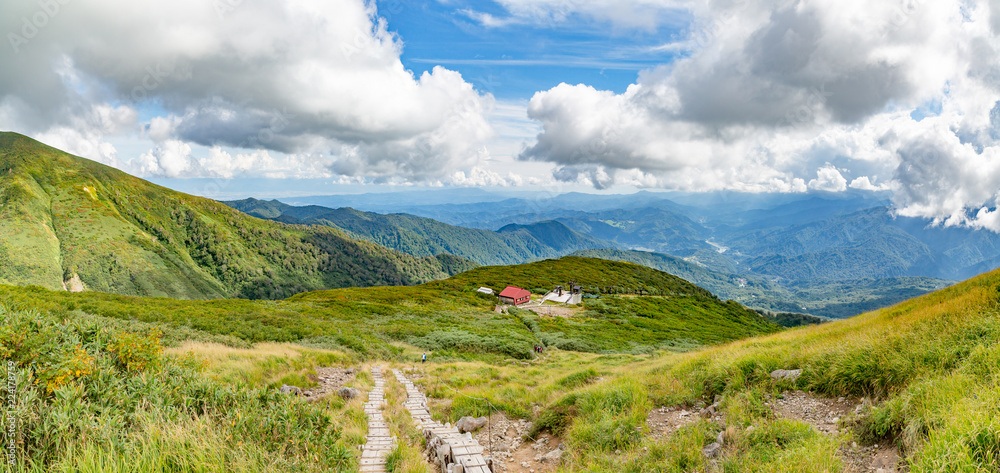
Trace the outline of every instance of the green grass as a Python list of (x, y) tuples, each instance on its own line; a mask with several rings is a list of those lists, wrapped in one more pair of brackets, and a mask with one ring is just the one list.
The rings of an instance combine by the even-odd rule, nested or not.
[[(188, 328), (245, 343), (270, 342), (295, 342), (314, 347), (344, 351), (361, 358), (397, 359), (401, 351), (393, 344), (401, 341), (444, 356), (477, 355), (498, 358), (532, 359), (532, 347), (537, 344), (601, 353), (650, 353), (660, 348), (683, 350), (779, 330), (777, 326), (737, 304), (719, 302), (712, 294), (671, 275), (632, 264), (570, 257), (518, 266), (478, 268), (449, 279), (411, 287), (350, 288), (301, 294), (284, 301), (215, 300), (211, 301), (186, 301), (162, 298), (142, 298), (89, 292), (75, 294), (38, 288), (0, 287), (0, 301), (11, 306), (33, 308), (68, 316), (83, 312), (126, 321), (131, 320)], [(595, 288), (624, 288), (665, 295), (636, 297), (609, 295), (586, 301), (582, 315), (570, 319), (535, 316), (524, 310), (503, 314), (492, 311), (496, 300), (473, 291), (483, 285), (500, 287), (506, 284), (547, 287), (571, 279)]]
[[(727, 424), (727, 446), (718, 464), (728, 472), (814, 471), (838, 472), (844, 465), (838, 448), (849, 443), (899, 445), (914, 472), (950, 471), (993, 472), (1000, 463), (1000, 348), (1000, 272), (992, 272), (943, 290), (892, 307), (847, 320), (746, 339), (683, 353), (662, 351), (649, 355), (593, 355), (552, 349), (546, 359), (526, 366), (489, 364), (476, 361), (432, 363), (421, 380), (439, 417), (453, 421), (464, 415), (483, 415), (493, 409), (535, 422), (532, 436), (548, 431), (560, 437), (570, 448), (562, 471), (704, 471), (706, 463), (700, 449), (714, 440), (720, 428), (700, 420), (666, 439), (649, 439), (644, 417), (650, 409), (668, 405), (696, 409), (720, 397)], [(825, 436), (804, 423), (778, 417), (769, 402), (787, 388), (798, 388), (829, 396), (865, 396), (873, 405), (844, 420), (851, 432), (844, 436)], [(804, 374), (793, 384), (775, 384), (767, 374), (778, 369), (802, 368)], [(469, 398), (488, 398), (490, 406)]]
[[(358, 456), (353, 446), (364, 438), (348, 425), (360, 414), (360, 403), (329, 406), (299, 402), (272, 389), (214, 380), (201, 372), (203, 366), (196, 357), (163, 355), (159, 335), (107, 329), (100, 319), (70, 320), (30, 311), (12, 311), (0, 306), (0, 358), (16, 367), (17, 431), (12, 439), (5, 428), (1, 440), (16, 445), (16, 471), (146, 472), (151, 471), (354, 471)], [(4, 472), (13, 469), (4, 461)]]
[[(718, 398), (726, 420), (727, 445), (717, 466), (733, 472), (837, 472), (845, 465), (837, 452), (843, 443), (900, 445), (914, 471), (995, 471), (1000, 453), (996, 420), (1000, 414), (1000, 272), (994, 272), (926, 296), (856, 318), (739, 340), (681, 353), (666, 349), (653, 352), (583, 353), (551, 347), (543, 358), (517, 362), (499, 352), (453, 351), (433, 353), (418, 382), (428, 395), (435, 417), (448, 421), (498, 412), (535, 422), (532, 437), (548, 431), (569, 447), (560, 471), (703, 471), (708, 466), (700, 450), (721, 431), (717, 425), (700, 419), (667, 438), (651, 438), (645, 421), (649, 410), (668, 405), (696, 409)], [(5, 311), (0, 326), (0, 354), (19, 362), (24, 425), (21, 460), (28, 471), (172, 469), (253, 471), (351, 469), (364, 433), (358, 405), (336, 402), (328, 406), (294, 402), (245, 384), (247, 379), (262, 385), (306, 375), (313, 364), (358, 363), (366, 356), (396, 367), (415, 358), (425, 347), (406, 345), (402, 330), (419, 330), (418, 321), (455, 325), (467, 333), (490, 337), (502, 326), (527, 338), (545, 334), (545, 321), (522, 313), (504, 315), (489, 311), (493, 303), (471, 292), (481, 281), (506, 275), (519, 285), (565, 279), (566, 274), (619, 274), (623, 284), (652, 287), (673, 280), (623, 264), (571, 259), (536, 263), (534, 273), (486, 267), (449, 280), (408, 288), (349, 289), (303, 295), (287, 302), (144, 300), (92, 294), (71, 294), (12, 288), (4, 291), (5, 305), (34, 305), (52, 312)], [(262, 327), (281, 327), (291, 335), (306, 326), (351, 328), (354, 336), (383, 348), (366, 352), (344, 349), (334, 352), (290, 345), (247, 345), (247, 339), (200, 321), (229, 302), (244, 304), (239, 311), (258, 312)], [(867, 396), (873, 406), (845, 419), (850, 435), (826, 436), (802, 423), (778, 417), (769, 402), (790, 386), (832, 396)], [(665, 296), (600, 298), (602, 306), (587, 306), (580, 317), (597, 326), (626, 319), (638, 334), (658, 330), (636, 323), (665, 302), (697, 296), (675, 281)], [(394, 454), (394, 468), (420, 472), (419, 443), (397, 414), (392, 414), (399, 435), (412, 438)], [(775, 384), (767, 374), (777, 368), (800, 368), (804, 374), (793, 384)], [(120, 309), (128, 301), (137, 321), (124, 314), (110, 320), (90, 308)], [(160, 341), (175, 345), (160, 356), (146, 334), (154, 328), (164, 332)], [(581, 331), (577, 341), (604, 344), (615, 334)], [(305, 330), (301, 340), (331, 344)], [(294, 430), (294, 438), (267, 434)], [(111, 415), (115, 428), (98, 420)], [(319, 449), (344, 455), (313, 455)], [(413, 328), (396, 321), (410, 316)], [(294, 312), (297, 303), (314, 312)], [(371, 381), (360, 373), (359, 387)]]
[(89, 290), (129, 295), (203, 299), (230, 297), (277, 299), (310, 290), (355, 286), (410, 285), (446, 277), (476, 265), (470, 261), (448, 255), (419, 258), (349, 238), (342, 231), (320, 226), (288, 225), (250, 217), (215, 201), (183, 194), (150, 183), (92, 161), (72, 156), (15, 133), (0, 133), (0, 228), (0, 278), (18, 285), (36, 285), (55, 290), (77, 275)]

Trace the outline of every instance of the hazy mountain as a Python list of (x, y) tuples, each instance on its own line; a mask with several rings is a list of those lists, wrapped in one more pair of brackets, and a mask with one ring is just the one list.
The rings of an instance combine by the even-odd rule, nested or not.
[(728, 273), (707, 268), (695, 259), (641, 251), (599, 250), (580, 251), (572, 255), (631, 262), (664, 271), (678, 276), (709, 290), (722, 299), (734, 300), (750, 307), (779, 312), (805, 313), (832, 318), (850, 317), (866, 311), (888, 306), (907, 299), (940, 289), (954, 283), (948, 280), (924, 277), (854, 278), (839, 280), (822, 279), (816, 280), (793, 280), (764, 275)]
[(100, 164), (67, 154), (15, 133), (0, 133), (0, 279), (0, 283), (43, 286), (51, 289), (92, 290), (122, 294), (190, 298), (242, 297), (257, 298), (284, 297), (307, 290), (353, 286), (414, 284), (440, 278), (476, 266), (472, 262), (451, 256), (418, 258), (365, 242), (355, 241), (336, 228), (296, 226), (252, 218), (217, 202), (172, 191)]
[(430, 256), (446, 253), (463, 257), (481, 264), (514, 264), (544, 258), (559, 257), (578, 250), (596, 248), (614, 248), (618, 245), (574, 231), (562, 223), (554, 221), (539, 222), (528, 225), (508, 225), (497, 231), (465, 228), (446, 224), (432, 219), (403, 214), (384, 215), (347, 208), (333, 209), (317, 206), (295, 207), (276, 201), (265, 201), (247, 199), (226, 203), (234, 208), (255, 216), (291, 223), (331, 226), (342, 230), (356, 237), (416, 256)]

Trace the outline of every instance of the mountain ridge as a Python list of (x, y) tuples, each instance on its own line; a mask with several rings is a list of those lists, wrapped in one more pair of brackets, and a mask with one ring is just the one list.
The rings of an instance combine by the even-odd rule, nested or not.
[(455, 226), (424, 217), (400, 213), (386, 215), (373, 212), (366, 212), (347, 207), (334, 209), (318, 206), (295, 207), (276, 200), (264, 201), (252, 199), (223, 202), (236, 209), (258, 217), (291, 223), (328, 226), (337, 228), (356, 238), (361, 239), (416, 256), (433, 256), (444, 252), (466, 258), (485, 265), (512, 264), (563, 256), (574, 251), (596, 248), (617, 248), (616, 244), (588, 236), (573, 230), (558, 221), (550, 220), (524, 225), (508, 225), (496, 231)]
[(67, 282), (87, 289), (120, 294), (202, 299), (224, 297), (279, 298), (307, 290), (351, 286), (414, 284), (436, 279), (473, 267), (473, 263), (451, 256), (417, 258), (364, 242), (355, 241), (336, 229), (299, 226), (262, 220), (242, 214), (218, 202), (173, 191), (96, 162), (74, 156), (16, 133), (2, 132), (0, 140), (0, 206), (0, 281), (21, 285), (38, 285), (51, 289), (62, 289)]

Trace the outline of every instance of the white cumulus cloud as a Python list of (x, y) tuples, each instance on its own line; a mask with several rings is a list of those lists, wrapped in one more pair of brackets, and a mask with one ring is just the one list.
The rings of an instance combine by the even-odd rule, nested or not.
[[(40, 135), (49, 130), (73, 125), (71, 117), (84, 116), (96, 104), (126, 104), (134, 108), (156, 107), (162, 111), (148, 124), (146, 132), (166, 153), (168, 139), (208, 147), (223, 146), (332, 156), (331, 166), (360, 176), (422, 179), (444, 175), (456, 168), (469, 168), (483, 142), (494, 135), (486, 116), (493, 104), (493, 97), (478, 92), (456, 72), (440, 67), (416, 76), (399, 61), (403, 46), (378, 13), (374, 2), (359, 0), (293, 0), (282, 2), (228, 2), (224, 0), (178, 0), (174, 2), (94, 0), (70, 2), (52, 1), (58, 8), (23, 42), (0, 49), (0, 62), (11, 67), (0, 68), (0, 126)], [(0, 29), (21, 35), (19, 23), (41, 11), (37, 2), (5, 2), (0, 5)], [(198, 167), (156, 167), (166, 173), (182, 175)]]
[[(997, 37), (1000, 9), (996, 2), (955, 0), (875, 3), (858, 0), (715, 1), (681, 4), (696, 18), (688, 38), (671, 42), (690, 50), (690, 56), (644, 73), (621, 94), (586, 86), (563, 84), (535, 94), (528, 106), (528, 115), (543, 127), (535, 143), (520, 155), (522, 159), (557, 163), (554, 178), (569, 182), (587, 181), (599, 189), (620, 184), (698, 191), (724, 189), (763, 192), (843, 191), (847, 189), (892, 190), (899, 214), (932, 218), (943, 224), (983, 225), (994, 220), (1000, 183), (995, 156), (1000, 150), (1000, 42)], [(509, 8), (534, 8), (511, 0)]]

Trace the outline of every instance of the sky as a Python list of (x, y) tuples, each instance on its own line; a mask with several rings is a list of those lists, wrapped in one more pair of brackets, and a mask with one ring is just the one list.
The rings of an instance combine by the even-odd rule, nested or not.
[(62, 149), (184, 191), (211, 197), (276, 196), (451, 187), (607, 192), (646, 190), (770, 192), (786, 193), (888, 191), (900, 215), (930, 218), (934, 223), (1000, 230), (997, 202), (1000, 185), (1000, 0), (702, 0), (497, 0), (493, 1), (235, 0), (119, 1), (105, 0), (13, 0), (0, 5), (0, 129), (20, 132)]

